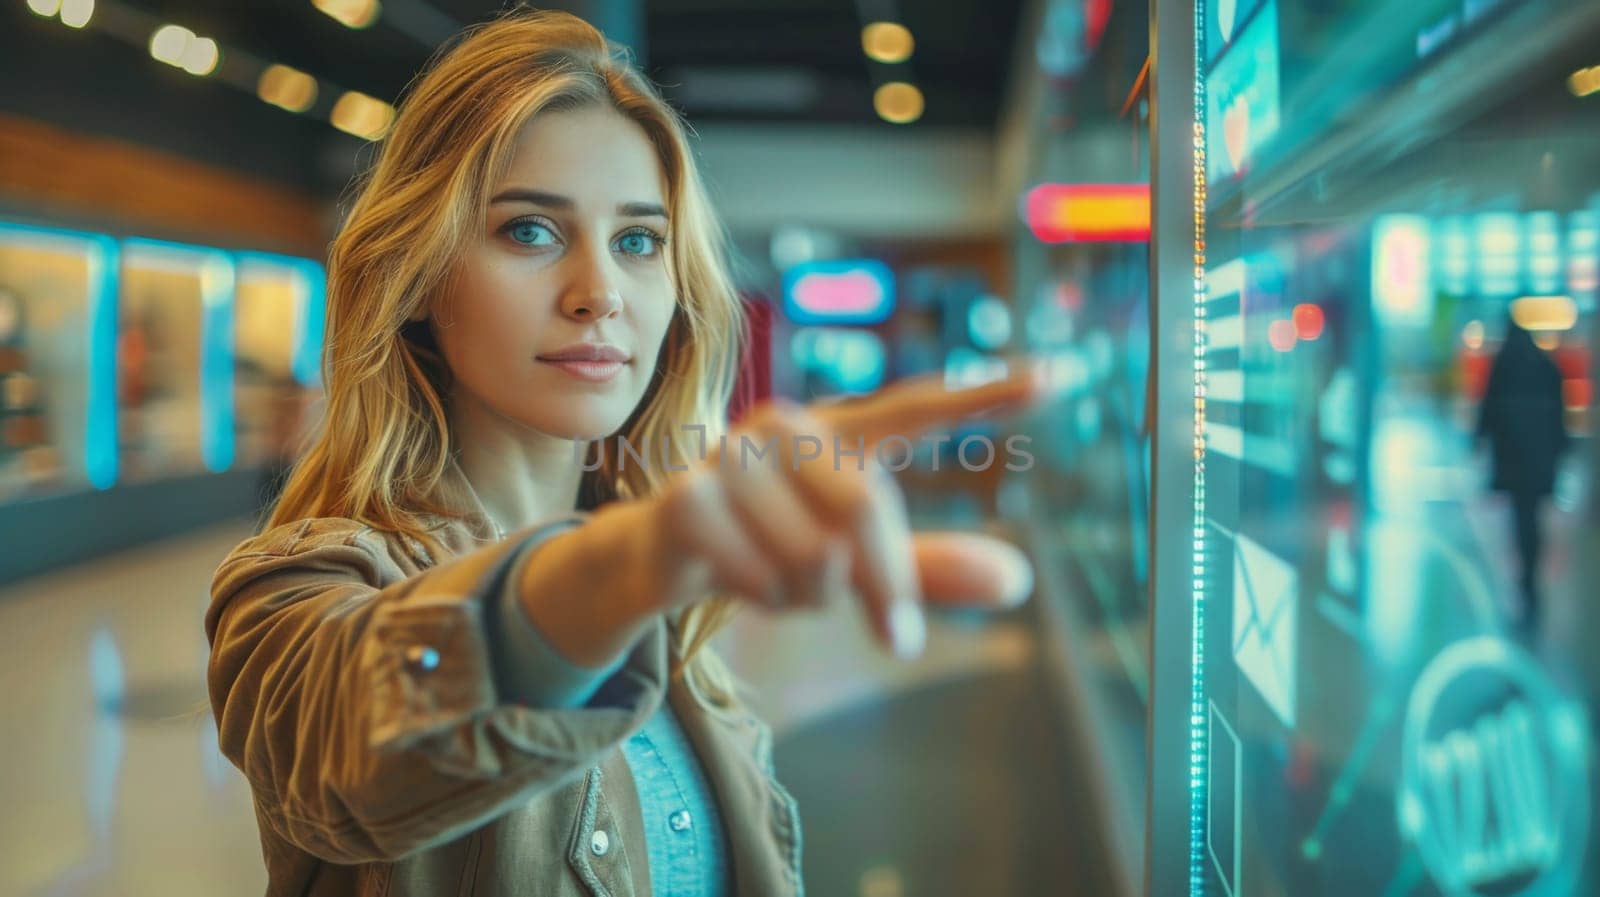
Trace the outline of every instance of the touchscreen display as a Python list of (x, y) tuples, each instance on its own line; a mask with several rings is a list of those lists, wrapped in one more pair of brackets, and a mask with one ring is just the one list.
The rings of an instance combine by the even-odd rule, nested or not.
[[(1599, 169), (1564, 163), (1568, 138), (1600, 136), (1600, 126), (1564, 88), (1566, 43), (1553, 43), (1481, 89), (1482, 100), (1445, 90), (1439, 70), (1466, 78), (1527, 29), (1497, 32), (1499, 4), (1207, 0), (1200, 11), (1197, 108), (1204, 122), (1204, 268), (1193, 300), (1198, 321), (1203, 477), (1196, 493), (1194, 602), (1202, 608), (1192, 721), (1198, 803), (1158, 793), (1152, 812), (1193, 813), (1193, 893), (1234, 897), (1385, 895), (1524, 897), (1600, 893), (1595, 866), (1595, 693), (1599, 689), (1591, 420)], [(1455, 105), (1427, 143), (1403, 152), (1328, 160), (1327, 178), (1315, 168), (1315, 146), (1340, 129), (1408, 120), (1384, 99), (1405, 92)], [(1542, 3), (1543, 15), (1579, 31), (1595, 24), (1579, 4)], [(1335, 56), (1348, 68), (1343, 80), (1325, 77)]]

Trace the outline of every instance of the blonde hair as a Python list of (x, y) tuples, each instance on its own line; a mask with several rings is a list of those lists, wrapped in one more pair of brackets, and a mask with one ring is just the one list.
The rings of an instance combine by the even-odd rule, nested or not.
[[(467, 245), (482, 232), (489, 190), (510, 163), (520, 129), (535, 114), (604, 105), (641, 126), (662, 161), (673, 237), (665, 251), (679, 299), (651, 384), (618, 435), (595, 444), (594, 469), (584, 473), (584, 494), (594, 501), (639, 498), (659, 493), (665, 477), (654, 465), (618, 465), (620, 445), (671, 445), (675, 466), (688, 462), (686, 440), (661, 438), (688, 424), (705, 425), (708, 441), (725, 432), (727, 406), (745, 333), (742, 306), (727, 269), (726, 236), (709, 204), (686, 138), (687, 126), (651, 85), (599, 31), (572, 14), (518, 9), (463, 33), (407, 91), (391, 134), (382, 141), (329, 254), (327, 300), (326, 409), (319, 426), (266, 523), (270, 526), (314, 516), (343, 516), (417, 540), (440, 554), (426, 518), (461, 516), (430, 497), (449, 467), (450, 435), (442, 396), (448, 394), (449, 372), (420, 318), (446, 285), (449, 273)], [(678, 670), (705, 696), (725, 705), (732, 696), (733, 679), (705, 643), (730, 617), (734, 603), (718, 595), (686, 611), (674, 626)]]

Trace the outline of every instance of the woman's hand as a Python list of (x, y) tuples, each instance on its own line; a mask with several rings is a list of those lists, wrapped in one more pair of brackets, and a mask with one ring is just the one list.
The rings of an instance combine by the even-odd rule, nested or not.
[(1004, 380), (962, 390), (946, 390), (941, 377), (912, 378), (860, 399), (805, 406), (779, 399), (759, 404), (706, 460), (673, 480), (661, 494), (644, 502), (649, 580), (668, 612), (694, 602), (712, 591), (730, 593), (769, 608), (813, 607), (857, 594), (878, 640), (903, 657), (919, 654), (925, 638), (922, 602), (1007, 606), (1023, 601), (1031, 590), (1032, 572), (1023, 553), (1001, 540), (967, 533), (915, 534), (910, 530), (903, 496), (891, 475), (876, 460), (877, 445), (893, 435), (911, 440), (930, 428), (983, 414), (1018, 410), (1043, 394), (1043, 378), (1032, 368)]

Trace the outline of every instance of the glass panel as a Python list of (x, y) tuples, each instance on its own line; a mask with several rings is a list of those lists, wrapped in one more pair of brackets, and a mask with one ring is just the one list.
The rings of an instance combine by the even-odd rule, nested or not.
[(314, 397), (320, 335), (322, 268), (309, 260), (253, 255), (242, 256), (238, 264), (235, 303), (235, 438), (239, 464), (254, 467), (274, 465), (290, 457), (302, 428), (305, 410)]
[(1147, 782), (1146, 734), (1150, 700), (1151, 444), (1150, 414), (1150, 159), (1146, 100), (1149, 5), (1054, 0), (1042, 5), (1039, 31), (1023, 44), (1039, 65), (1039, 83), (1017, 92), (1036, 104), (1011, 225), (1016, 242), (1018, 339), (1030, 354), (1044, 358), (1059, 390), (1019, 428), (1031, 437), (1035, 466), (1013, 482), (1002, 511), (1024, 533), (1038, 575), (1037, 604), (1046, 666), (1071, 707), (1074, 763), (1093, 785), (1073, 809), (1084, 824), (1102, 832), (1106, 860), (1095, 893), (1142, 894)]
[(1034, 436), (1043, 474), (1033, 486), (1049, 493), (1050, 537), (1081, 586), (1068, 592), (1082, 603), (1080, 623), (1103, 649), (1103, 687), (1127, 705), (1121, 721), (1141, 719), (1148, 696), (1148, 638), (1147, 589), (1148, 557), (1149, 433), (1145, 418), (1149, 352), (1146, 248), (1140, 247), (1061, 247), (1048, 250), (1050, 271), (1034, 291), (1025, 323), (1030, 350), (1049, 359), (1053, 376), (1064, 388), (1060, 400), (1039, 416)]
[[(1589, 417), (1600, 194), (1600, 96), (1582, 97), (1573, 74), (1600, 63), (1600, 8), (1591, 3), (1476, 0), (1203, 0), (1197, 54), (1204, 122), (1204, 281), (1194, 300), (1202, 337), (1204, 451), (1193, 597), (1201, 623), (1196, 738), (1203, 749), (1195, 895), (1555, 895), (1600, 893), (1594, 869), (1592, 700), (1600, 681), (1595, 655), (1593, 461)], [(1157, 794), (1156, 812), (1187, 814), (1187, 796)], [(1162, 538), (1183, 541), (1188, 521), (1163, 522)], [(1163, 145), (1197, 152), (1187, 133)]]
[(227, 469), (232, 462), (232, 329), (229, 325), (235, 277), (233, 261), (223, 252), (140, 240), (125, 243), (119, 311), (119, 438), (126, 480), (138, 481)]
[(1054, 602), (1045, 619), (1056, 622), (1061, 650), (1084, 697), (1082, 725), (1091, 732), (1093, 777), (1103, 782), (1113, 851), (1134, 879), (1142, 851), (1145, 774), (1145, 724), (1150, 696), (1149, 534), (1150, 446), (1146, 396), (1149, 369), (1148, 249), (1143, 245), (1075, 245), (1029, 248), (1040, 268), (1029, 291), (1023, 327), (1029, 351), (1049, 359), (1052, 376), (1063, 390), (1022, 429), (1032, 436), (1036, 465), (1016, 494), (1016, 506), (1025, 506), (1041, 581), (1040, 600)]
[(0, 502), (89, 487), (108, 487), (116, 475), (114, 447), (109, 434), (109, 379), (111, 355), (107, 293), (116, 248), (109, 240), (76, 234), (0, 224)]

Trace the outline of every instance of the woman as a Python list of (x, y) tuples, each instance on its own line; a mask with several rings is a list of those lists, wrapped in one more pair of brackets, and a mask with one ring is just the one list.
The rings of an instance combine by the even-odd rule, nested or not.
[[(921, 648), (921, 600), (1005, 605), (1027, 595), (1030, 570), (1016, 549), (975, 536), (911, 536), (893, 483), (866, 453), (813, 461), (806, 437), (849, 449), (974, 413), (1020, 408), (1039, 392), (1029, 376), (952, 394), (931, 383), (904, 384), (866, 400), (808, 410), (783, 401), (758, 406), (726, 442), (723, 415), (739, 350), (741, 315), (681, 124), (643, 78), (614, 56), (599, 33), (570, 15), (516, 13), (470, 32), (415, 84), (329, 255), (326, 413), (319, 436), (294, 470), (264, 531), (237, 547), (217, 570), (206, 625), (213, 650), (208, 679), (223, 750), (252, 786), (272, 895), (611, 894), (799, 894), (800, 831), (793, 802), (772, 777), (769, 730), (744, 709), (707, 640), (740, 602), (788, 609), (857, 594), (878, 637), (907, 655)], [(742, 463), (747, 440), (787, 463)]]

